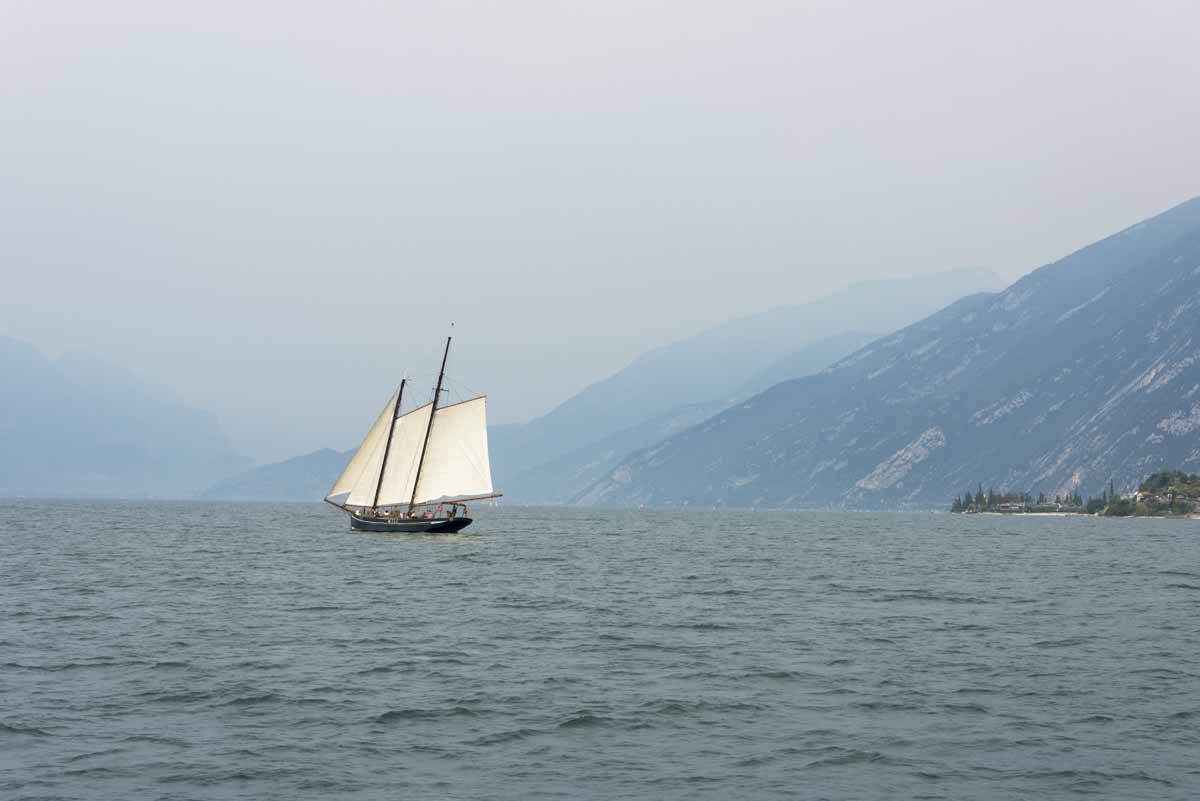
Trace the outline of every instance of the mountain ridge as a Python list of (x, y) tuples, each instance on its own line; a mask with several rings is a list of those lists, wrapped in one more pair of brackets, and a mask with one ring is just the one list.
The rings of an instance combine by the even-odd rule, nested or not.
[(590, 385), (544, 415), (526, 423), (491, 426), (493, 462), (498, 486), (505, 486), (512, 477), (658, 417), (673, 409), (699, 403), (728, 404), (743, 395), (743, 384), (791, 353), (825, 338), (840, 335), (870, 320), (874, 330), (889, 331), (935, 310), (965, 294), (999, 284), (999, 279), (987, 271), (960, 269), (912, 277), (858, 282), (815, 302), (777, 306), (759, 313), (727, 320), (691, 336), (647, 350), (619, 371)]
[(0, 372), (6, 377), (0, 388), (0, 495), (26, 497), (126, 497), (189, 498), (223, 475), (246, 466), (250, 461), (235, 451), (213, 415), (175, 400), (169, 393), (148, 386), (126, 370), (90, 355), (75, 352), (52, 362), (31, 343), (0, 336)]
[(289, 502), (320, 501), (353, 455), (354, 449), (345, 451), (323, 448), (279, 462), (260, 465), (219, 481), (201, 493), (200, 498), (215, 500), (285, 501)]
[(711, 401), (680, 405), (633, 426), (618, 431), (524, 471), (510, 479), (505, 488), (513, 496), (527, 502), (559, 504), (571, 502), (628, 454), (706, 419), (740, 398), (756, 394), (758, 385), (778, 383), (778, 376), (800, 377), (817, 371), (856, 350), (863, 344), (878, 337), (860, 332), (849, 332), (824, 338), (782, 356), (752, 376), (727, 402)]
[(1098, 491), (1111, 479), (1130, 487), (1156, 467), (1199, 460), (1200, 408), (1187, 393), (1200, 393), (1200, 329), (1200, 201), (1197, 197), (1025, 275), (998, 295), (968, 298), (861, 349), (817, 375), (779, 384), (742, 404), (631, 456), (576, 499), (580, 503), (743, 506), (935, 507), (976, 481), (1037, 492)]

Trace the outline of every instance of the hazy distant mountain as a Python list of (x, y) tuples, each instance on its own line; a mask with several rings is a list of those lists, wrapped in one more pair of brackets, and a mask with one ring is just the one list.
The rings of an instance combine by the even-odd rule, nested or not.
[[(567, 503), (608, 474), (622, 459), (632, 452), (652, 444), (708, 418), (728, 405), (728, 401), (710, 401), (676, 407), (642, 423), (614, 433), (524, 471), (508, 480), (504, 487), (511, 497), (530, 503)], [(787, 354), (761, 370), (736, 391), (732, 399), (750, 396), (775, 383), (817, 372), (856, 350), (875, 337), (869, 334), (849, 333), (825, 338)]]
[(259, 466), (219, 482), (204, 492), (201, 496), (208, 499), (231, 500), (291, 501), (320, 501), (352, 457), (353, 451), (340, 452), (330, 449), (323, 449), (278, 463)]
[(555, 504), (568, 502), (606, 475), (628, 454), (656, 442), (711, 416), (725, 407), (723, 403), (709, 402), (684, 406), (670, 410), (640, 424), (608, 435), (595, 442), (582, 446), (506, 479), (504, 484), (496, 484), (509, 498), (520, 502), (538, 504), (544, 503)]
[(1200, 197), (1029, 274), (998, 295), (969, 297), (918, 323), (871, 344), (818, 375), (783, 383), (626, 459), (580, 498), (582, 502), (794, 507), (820, 505), (867, 507), (939, 506), (976, 483), (1014, 490), (1096, 493), (1112, 479), (1124, 489), (1163, 466), (1194, 470), (1200, 461)]
[(74, 355), (52, 362), (30, 344), (0, 336), (0, 495), (48, 497), (191, 497), (213, 481), (247, 465), (250, 461), (235, 452), (212, 416), (150, 390), (129, 373), (88, 356)]
[(889, 331), (914, 321), (969, 293), (998, 288), (1002, 282), (988, 271), (958, 270), (938, 274), (860, 283), (813, 303), (783, 306), (759, 314), (731, 320), (688, 338), (644, 353), (619, 372), (592, 385), (543, 416), (525, 424), (494, 426), (491, 430), (492, 462), (498, 487), (504, 487), (524, 471), (625, 430), (641, 426), (673, 410), (695, 404), (714, 403), (721, 407), (743, 393), (745, 384), (807, 345), (857, 329)]
[(752, 376), (739, 388), (738, 397), (747, 397), (758, 393), (776, 384), (815, 373), (829, 366), (878, 338), (880, 334), (865, 333), (858, 331), (849, 331), (824, 338), (782, 356)]

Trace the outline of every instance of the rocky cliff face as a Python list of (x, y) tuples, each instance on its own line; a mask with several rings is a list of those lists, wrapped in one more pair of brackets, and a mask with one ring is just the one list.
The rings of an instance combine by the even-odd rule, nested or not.
[(728, 506), (899, 508), (941, 506), (956, 493), (978, 484), (1052, 494), (1069, 491), (1098, 492), (1112, 480), (1127, 489), (1161, 466), (1195, 469), (1200, 462), (1200, 197), (1029, 274), (999, 294), (968, 297), (930, 317), (867, 346), (817, 375), (781, 384), (630, 457), (576, 499), (585, 503)]
[(755, 375), (729, 399), (680, 405), (642, 423), (616, 432), (507, 479), (504, 485), (505, 493), (521, 502), (558, 504), (568, 502), (606, 475), (630, 453), (652, 444), (710, 417), (733, 403), (736, 399), (749, 397), (782, 380), (813, 374), (853, 352), (876, 337), (866, 334), (852, 332), (826, 338), (788, 353)]
[[(625, 368), (583, 390), (547, 414), (528, 423), (492, 426), (490, 432), (494, 480), (515, 500), (566, 500), (565, 490), (586, 487), (630, 451), (654, 443), (699, 405), (708, 405), (710, 414), (785, 378), (793, 378), (824, 367), (863, 344), (864, 336), (847, 331), (887, 332), (921, 318), (965, 294), (1000, 287), (1000, 280), (986, 271), (956, 270), (923, 276), (867, 282), (848, 287), (818, 302), (778, 307), (762, 313), (728, 321), (696, 335), (644, 353)], [(543, 482), (546, 474), (570, 475), (572, 480), (549, 486)], [(596, 473), (596, 455), (620, 447)], [(653, 439), (638, 439), (648, 433), (658, 433)]]

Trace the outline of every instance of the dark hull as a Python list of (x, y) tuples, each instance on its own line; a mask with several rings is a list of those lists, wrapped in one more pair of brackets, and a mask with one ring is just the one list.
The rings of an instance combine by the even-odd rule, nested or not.
[(394, 519), (361, 517), (351, 514), (351, 528), (360, 531), (401, 533), (452, 533), (463, 529), (472, 523), (472, 519), (468, 517), (425, 519), (420, 518), (412, 519)]

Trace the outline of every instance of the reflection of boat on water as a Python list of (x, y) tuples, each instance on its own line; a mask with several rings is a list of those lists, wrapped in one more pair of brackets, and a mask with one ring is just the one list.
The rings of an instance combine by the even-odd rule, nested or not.
[(459, 531), (472, 523), (465, 502), (500, 497), (492, 488), (486, 426), (486, 395), (443, 406), (440, 402), (450, 341), (448, 337), (432, 401), (405, 412), (401, 411), (407, 380), (403, 380), (324, 500), (350, 514), (351, 528), (364, 531), (410, 533)]

